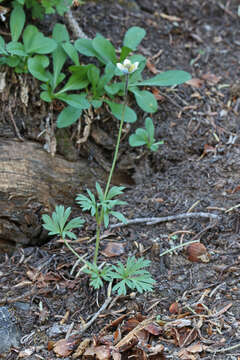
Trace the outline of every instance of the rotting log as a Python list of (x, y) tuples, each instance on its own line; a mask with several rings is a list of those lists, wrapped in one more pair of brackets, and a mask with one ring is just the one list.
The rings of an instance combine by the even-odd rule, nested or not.
[(71, 162), (58, 155), (53, 157), (42, 149), (41, 144), (28, 141), (21, 142), (15, 139), (6, 139), (0, 138), (0, 246), (6, 242), (8, 243), (24, 245), (33, 245), (38, 243), (45, 236), (41, 224), (41, 215), (54, 209), (56, 204), (62, 204), (68, 206), (74, 206), (74, 197), (88, 187), (93, 190), (96, 180), (101, 181), (106, 175), (101, 168), (95, 166), (91, 162), (91, 167), (86, 159), (82, 159), (75, 162)]

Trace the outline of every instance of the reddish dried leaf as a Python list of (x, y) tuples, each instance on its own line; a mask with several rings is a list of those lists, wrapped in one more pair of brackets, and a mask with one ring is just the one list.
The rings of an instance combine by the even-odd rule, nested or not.
[(139, 321), (135, 318), (132, 318), (128, 319), (125, 323), (123, 327), (123, 331), (125, 332), (129, 332), (135, 328), (139, 323), (141, 321)]
[(114, 333), (113, 336), (114, 340), (114, 344), (115, 344), (120, 341), (121, 337), (121, 331), (119, 327)]
[(145, 330), (149, 333), (156, 336), (157, 334), (158, 336), (161, 332), (162, 331), (160, 326), (159, 325), (154, 323), (151, 323), (145, 327), (144, 330)]
[(156, 68), (154, 64), (149, 60), (147, 60), (146, 65), (148, 69), (148, 70), (154, 74), (158, 74), (159, 72)]
[(79, 342), (79, 338), (77, 338), (72, 336), (67, 339), (62, 339), (56, 342), (54, 346), (53, 350), (57, 355), (58, 356), (62, 357), (66, 357), (70, 355), (72, 353), (76, 346)]
[(186, 349), (181, 349), (178, 353), (178, 355), (179, 359), (186, 360), (196, 360), (196, 358), (193, 354), (189, 353)]
[(152, 87), (154, 88), (151, 88), (151, 92), (152, 92), (156, 100), (164, 102), (163, 101), (165, 100), (164, 96), (161, 95), (159, 89), (155, 88), (157, 87)]
[(171, 304), (169, 308), (169, 312), (172, 314), (178, 314), (179, 312), (179, 304), (176, 302), (175, 302)]
[(186, 80), (186, 84), (187, 84), (193, 87), (197, 88), (201, 88), (203, 86), (204, 82), (202, 79), (197, 78), (193, 78), (191, 79), (187, 81)]
[(106, 246), (102, 252), (103, 255), (107, 257), (113, 257), (122, 255), (124, 252), (125, 251), (124, 248), (123, 244), (114, 242), (109, 242)]
[(217, 76), (211, 73), (207, 73), (203, 75), (202, 74), (202, 79), (203, 79), (207, 81), (212, 84), (216, 84), (220, 81), (221, 77), (217, 77)]
[(91, 341), (91, 339), (89, 338), (84, 339), (82, 342), (81, 342), (72, 356), (74, 360), (75, 359), (78, 358), (83, 355), (83, 354), (89, 345)]
[(196, 313), (199, 313), (197, 314), (204, 312), (205, 310), (204, 306), (200, 303), (198, 303), (197, 305), (196, 303), (195, 309), (194, 309)]
[(110, 346), (103, 345), (101, 346), (97, 346), (95, 349), (95, 354), (97, 359), (100, 360), (106, 360), (111, 359), (111, 351), (109, 347)]
[(199, 342), (196, 343), (191, 345), (186, 348), (187, 351), (191, 353), (199, 353), (205, 350), (207, 347), (206, 345), (202, 344)]
[(191, 344), (197, 337), (198, 334), (196, 329), (184, 328), (179, 331), (179, 333), (178, 346), (181, 347)]

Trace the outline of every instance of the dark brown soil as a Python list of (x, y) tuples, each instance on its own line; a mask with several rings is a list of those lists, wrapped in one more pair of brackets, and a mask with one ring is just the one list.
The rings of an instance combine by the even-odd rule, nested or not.
[[(185, 84), (172, 89), (161, 88), (162, 101), (159, 101), (159, 111), (153, 115), (157, 139), (165, 142), (156, 153), (137, 159), (141, 152), (129, 149), (126, 142), (122, 144), (122, 156), (131, 156), (132, 166), (126, 171), (136, 185), (128, 185), (123, 197), (129, 204), (122, 209), (128, 219), (169, 216), (194, 212), (200, 213), (196, 218), (184, 218), (153, 225), (139, 224), (113, 229), (108, 237), (101, 242), (102, 249), (110, 240), (121, 242), (125, 248), (125, 254), (119, 258), (124, 262), (129, 255), (142, 256), (152, 261), (150, 271), (157, 282), (153, 292), (142, 295), (119, 297), (109, 310), (105, 311), (84, 334), (82, 338), (97, 335), (104, 326), (119, 316), (128, 312), (149, 316), (156, 315), (167, 322), (181, 317), (191, 319), (192, 327), (198, 330), (195, 340), (217, 352), (204, 351), (193, 353), (187, 357), (180, 357), (178, 343), (163, 336), (155, 341), (164, 345), (165, 359), (240, 359), (240, 347), (233, 347), (240, 343), (240, 282), (240, 236), (239, 232), (240, 218), (240, 139), (239, 135), (240, 93), (240, 37), (238, 9), (240, 3), (236, 0), (219, 2), (218, 0), (201, 1), (189, 0), (150, 1), (144, 0), (128, 1), (89, 1), (72, 11), (84, 32), (91, 38), (100, 33), (111, 40), (116, 47), (120, 46), (125, 32), (132, 26), (144, 27), (147, 34), (138, 51), (147, 57), (158, 70), (180, 69), (190, 72), (196, 81), (193, 85)], [(79, 266), (72, 270), (77, 259), (65, 248), (53, 240), (39, 248), (18, 249), (10, 259), (6, 256), (0, 267), (1, 298), (21, 296), (20, 301), (28, 305), (27, 311), (16, 309), (23, 335), (22, 349), (36, 345), (37, 351), (27, 359), (57, 359), (56, 355), (47, 346), (49, 341), (64, 338), (65, 334), (52, 339), (47, 331), (69, 311), (65, 324), (73, 324), (73, 331), (78, 330), (82, 322), (90, 319), (106, 299), (107, 288), (97, 292), (89, 287), (88, 277), (81, 274), (76, 278)], [(202, 241), (210, 255), (210, 261), (198, 263), (189, 261), (183, 248), (160, 258), (162, 252), (192, 239)], [(87, 221), (79, 236), (82, 241), (76, 245), (76, 251), (91, 258), (94, 250), (94, 242), (89, 240), (94, 234), (94, 223), (90, 217), (82, 214)], [(181, 315), (170, 315), (169, 306), (178, 301)], [(5, 359), (16, 359), (18, 351), (14, 349)], [(137, 126), (143, 126), (145, 115), (140, 112)], [(204, 311), (198, 315), (195, 310), (200, 303)], [(36, 291), (24, 298), (24, 294), (34, 287)], [(218, 222), (210, 218), (212, 214), (220, 215)], [(201, 213), (210, 213), (209, 218), (202, 218)], [(180, 18), (180, 20), (168, 18), (163, 14)], [(101, 254), (100, 261), (109, 261)], [(191, 343), (181, 343), (183, 349)], [(154, 76), (150, 71), (145, 76)], [(110, 126), (99, 123), (101, 127)]]

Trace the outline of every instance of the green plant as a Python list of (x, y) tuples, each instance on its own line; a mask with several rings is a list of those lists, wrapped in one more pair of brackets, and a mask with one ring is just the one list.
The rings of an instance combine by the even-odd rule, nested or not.
[[(115, 211), (113, 207), (126, 203), (115, 198), (123, 193), (124, 187), (110, 187), (112, 178), (116, 164), (124, 121), (134, 122), (137, 116), (127, 105), (128, 90), (134, 94), (137, 103), (147, 112), (154, 112), (157, 108), (153, 94), (145, 90), (140, 90), (139, 86), (163, 86), (179, 84), (191, 78), (188, 73), (181, 71), (170, 71), (160, 74), (149, 80), (143, 80), (141, 73), (144, 70), (146, 59), (138, 55), (125, 59), (132, 50), (135, 50), (145, 33), (143, 29), (137, 28), (132, 28), (125, 34), (124, 45), (121, 51), (120, 59), (124, 62), (117, 63), (116, 53), (114, 48), (108, 40), (99, 35), (92, 40), (80, 39), (75, 45), (77, 50), (88, 56), (95, 56), (105, 68), (102, 76), (100, 69), (91, 64), (84, 66), (78, 64), (70, 67), (73, 74), (62, 89), (54, 92), (55, 88), (59, 85), (61, 77), (61, 71), (64, 61), (53, 69), (53, 75), (46, 71), (46, 66), (42, 66), (39, 75), (31, 69), (33, 75), (40, 77), (48, 76), (46, 83), (42, 85), (43, 92), (40, 96), (46, 101), (52, 101), (53, 97), (65, 101), (68, 105), (67, 110), (76, 107), (73, 96), (66, 91), (89, 87), (88, 99), (89, 105), (100, 106), (104, 100), (109, 106), (112, 112), (120, 121), (118, 135), (112, 165), (104, 191), (98, 183), (96, 183), (97, 197), (87, 188), (88, 196), (80, 194), (76, 196), (76, 201), (84, 211), (90, 211), (91, 215), (95, 217), (97, 226), (96, 233), (96, 241), (93, 263), (85, 262), (84, 271), (91, 276), (90, 284), (97, 289), (103, 285), (103, 280), (111, 282), (115, 279), (121, 281), (114, 285), (113, 290), (121, 294), (126, 294), (126, 287), (142, 292), (151, 290), (154, 282), (149, 272), (145, 268), (151, 263), (146, 260), (129, 257), (126, 266), (119, 262), (116, 266), (106, 265), (102, 267), (97, 265), (102, 225), (108, 228), (110, 215), (126, 223), (125, 217), (119, 211)], [(156, 151), (160, 142), (155, 142), (154, 133), (154, 126), (151, 119), (147, 118), (145, 122), (145, 129), (138, 129), (129, 139), (130, 145), (135, 146), (146, 145), (149, 150)], [(123, 104), (114, 103), (111, 99), (117, 94), (124, 97)], [(62, 122), (58, 121), (58, 126), (63, 127), (73, 122), (73, 118), (66, 120), (63, 116)], [(111, 82), (115, 75), (124, 77), (122, 82)], [(74, 252), (70, 245), (65, 241), (66, 245)], [(58, 72), (54, 77), (54, 71)], [(56, 82), (52, 82), (55, 76)]]
[(14, 1), (13, 2), (13, 6), (17, 4), (23, 6), (25, 5), (27, 9), (30, 9), (32, 13), (32, 17), (34, 18), (38, 18), (42, 19), (44, 16), (44, 14), (52, 14), (56, 12), (60, 15), (63, 15), (69, 8), (72, 2), (72, 0), (23, 0), (16, 0)]
[(119, 295), (126, 294), (126, 288), (135, 289), (140, 292), (151, 290), (154, 283), (154, 281), (148, 272), (143, 268), (149, 266), (150, 262), (142, 259), (136, 260), (135, 257), (130, 258), (129, 257), (125, 268), (119, 261), (117, 266), (107, 265), (101, 266), (97, 266), (97, 264), (86, 261), (73, 249), (67, 240), (67, 238), (72, 239), (76, 239), (76, 235), (71, 230), (81, 227), (85, 221), (79, 217), (78, 217), (68, 221), (72, 209), (69, 207), (65, 210), (64, 206), (61, 205), (56, 207), (51, 217), (46, 214), (42, 215), (43, 227), (48, 231), (50, 236), (57, 235), (63, 240), (65, 244), (75, 256), (85, 264), (82, 271), (89, 275), (91, 279), (89, 284), (95, 288), (93, 289), (98, 289), (103, 286), (103, 280), (112, 283), (115, 279), (120, 281), (113, 287), (112, 291), (117, 291)]
[(160, 144), (163, 144), (163, 141), (155, 142), (154, 133), (154, 125), (152, 119), (148, 117), (145, 121), (145, 129), (141, 128), (138, 128), (135, 133), (130, 136), (129, 138), (129, 142), (130, 146), (135, 147), (146, 145), (149, 150), (153, 151), (157, 151)]
[[(13, 40), (6, 44), (3, 38), (0, 35), (0, 54), (3, 55), (0, 59), (0, 64), (6, 64), (11, 67), (15, 68), (15, 72), (28, 72), (29, 70), (28, 64), (34, 54), (41, 54), (37, 56), (42, 57), (42, 54), (48, 54), (54, 51), (57, 45), (54, 39), (49, 38), (44, 36), (35, 26), (29, 25), (23, 30), (25, 23), (26, 18), (23, 10), (21, 6), (17, 5), (11, 13), (10, 20), (10, 25), (11, 39)], [(22, 33), (22, 42), (18, 41)]]
[(71, 208), (69, 206), (65, 211), (64, 206), (60, 205), (56, 206), (55, 210), (52, 215), (52, 219), (49, 215), (46, 214), (42, 215), (42, 220), (43, 218), (44, 223), (43, 227), (47, 230), (49, 231), (49, 235), (53, 236), (54, 235), (58, 235), (62, 238), (64, 239), (67, 237), (71, 239), (76, 239), (76, 235), (72, 232), (73, 229), (78, 228), (82, 226), (84, 222), (80, 217), (78, 217), (67, 222), (71, 212)]
[(126, 286), (132, 290), (136, 289), (140, 293), (147, 291), (151, 291), (154, 284), (155, 284), (155, 280), (153, 280), (149, 272), (146, 270), (144, 268), (149, 266), (151, 262), (142, 258), (137, 259), (133, 256), (128, 258), (127, 262), (125, 267), (119, 260), (117, 266), (113, 266), (113, 279), (119, 279), (120, 281), (113, 287), (113, 291), (117, 291), (119, 295), (126, 295)]

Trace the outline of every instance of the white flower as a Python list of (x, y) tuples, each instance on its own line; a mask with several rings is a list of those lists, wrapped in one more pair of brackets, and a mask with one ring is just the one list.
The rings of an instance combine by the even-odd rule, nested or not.
[(140, 62), (131, 63), (131, 61), (127, 59), (125, 59), (123, 63), (124, 64), (118, 63), (116, 64), (119, 70), (121, 70), (124, 74), (128, 74), (132, 73), (137, 70), (139, 63)]

